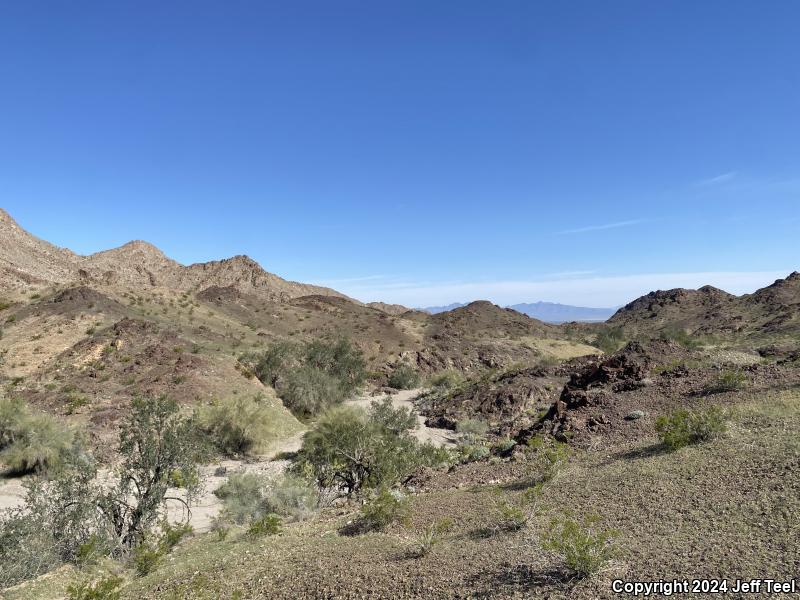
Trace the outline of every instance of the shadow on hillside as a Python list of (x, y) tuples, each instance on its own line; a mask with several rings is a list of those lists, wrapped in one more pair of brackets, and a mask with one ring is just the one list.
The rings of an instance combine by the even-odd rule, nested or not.
[(565, 571), (553, 568), (538, 568), (527, 565), (514, 565), (498, 570), (481, 572), (467, 578), (466, 582), (475, 592), (476, 597), (505, 597), (521, 593), (530, 593), (532, 587), (547, 587), (552, 591), (560, 590), (568, 592), (574, 583), (574, 578)]
[(499, 488), (505, 491), (524, 491), (536, 485), (545, 481), (542, 476), (536, 476), (532, 477), (526, 477), (507, 483), (499, 485)]
[(663, 455), (669, 453), (667, 446), (661, 443), (657, 443), (643, 448), (636, 448), (622, 452), (612, 454), (608, 462), (613, 462), (617, 460), (639, 460)]

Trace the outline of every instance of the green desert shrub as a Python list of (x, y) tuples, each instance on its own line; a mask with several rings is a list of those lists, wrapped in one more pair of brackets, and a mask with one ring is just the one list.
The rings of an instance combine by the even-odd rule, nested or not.
[(624, 331), (621, 327), (610, 327), (604, 325), (602, 329), (596, 335), (593, 345), (607, 354), (612, 354), (621, 348), (626, 341)]
[(23, 484), (26, 489), (24, 505), (0, 512), (0, 589), (37, 577), (65, 562), (81, 564), (88, 558), (89, 546), (106, 551), (114, 545), (105, 521), (97, 510), (94, 479), (96, 471), (92, 462), (81, 456), (71, 456), (55, 479), (37, 477), (26, 480)]
[(528, 440), (527, 446), (533, 453), (530, 459), (531, 464), (535, 467), (538, 477), (541, 482), (547, 482), (554, 478), (555, 476), (568, 461), (572, 450), (568, 444), (558, 441), (549, 436), (536, 435)]
[(238, 456), (260, 451), (275, 438), (274, 419), (274, 412), (263, 396), (233, 396), (213, 403), (202, 408), (199, 417), (199, 426), (208, 436), (211, 442), (220, 453), (229, 456)]
[(157, 569), (163, 556), (163, 551), (157, 547), (147, 543), (142, 543), (135, 548), (132, 557), (132, 563), (136, 571), (139, 576), (144, 576), (149, 574)]
[(484, 437), (488, 430), (488, 424), (483, 420), (475, 418), (468, 418), (459, 421), (456, 426), (456, 431), (461, 434), (464, 439), (469, 443), (474, 443)]
[(86, 579), (71, 584), (67, 587), (66, 594), (67, 600), (118, 600), (121, 596), (121, 587), (124, 581), (121, 577), (113, 575), (94, 580)]
[(618, 535), (616, 531), (601, 527), (599, 517), (595, 515), (589, 515), (579, 521), (568, 517), (555, 518), (551, 521), (549, 530), (541, 536), (541, 544), (543, 548), (559, 556), (567, 567), (578, 577), (585, 578), (600, 571), (614, 556), (616, 552), (614, 540)]
[(11, 473), (20, 474), (35, 472), (51, 474), (61, 468), (70, 455), (78, 451), (76, 438), (72, 432), (53, 417), (44, 413), (32, 412), (22, 400), (0, 399), (0, 461)]
[(68, 452), (62, 466), (51, 478), (32, 477), (24, 483), (27, 489), (24, 506), (0, 513), (0, 589), (35, 577), (63, 563), (83, 564), (89, 556), (104, 555), (119, 558), (134, 555), (139, 572), (151, 570), (154, 562), (189, 530), (184, 526), (162, 526), (163, 535), (156, 547), (147, 542), (157, 535), (156, 523), (168, 500), (192, 502), (200, 486), (189, 486), (179, 499), (168, 496), (171, 474), (177, 471), (189, 474), (196, 466), (199, 454), (195, 423), (181, 414), (176, 403), (164, 397), (135, 399), (120, 428), (118, 452), (120, 459), (117, 478), (101, 486), (96, 481), (97, 469), (91, 457), (79, 452)]
[(300, 417), (313, 416), (342, 401), (356, 391), (366, 379), (366, 364), (361, 351), (345, 338), (333, 342), (322, 340), (317, 340), (303, 344), (297, 343), (280, 342), (271, 346), (261, 355), (251, 355), (241, 358), (262, 382), (273, 387), (289, 409)]
[(407, 524), (411, 517), (410, 503), (406, 495), (399, 491), (386, 488), (381, 488), (372, 500), (362, 506), (360, 520), (362, 529), (368, 531), (382, 531), (394, 523)]
[(243, 524), (254, 520), (265, 514), (264, 504), (266, 481), (263, 476), (250, 473), (234, 473), (229, 476), (227, 481), (214, 491), (215, 495), (223, 501), (223, 515), (226, 519), (238, 524)]
[(263, 476), (250, 473), (231, 474), (231, 477), (213, 493), (223, 501), (223, 518), (238, 524), (243, 524), (257, 520), (268, 514), (274, 514), (294, 520), (304, 520), (316, 511), (319, 503), (319, 494), (315, 486), (303, 478), (290, 474), (282, 476), (274, 480), (270, 480)]
[(447, 370), (435, 374), (431, 376), (428, 382), (429, 386), (433, 388), (448, 390), (456, 388), (464, 383), (465, 379), (463, 375), (459, 372), (454, 370)]
[(317, 510), (319, 503), (319, 491), (307, 480), (291, 474), (286, 474), (269, 483), (265, 489), (264, 504), (267, 511), (297, 521), (306, 519)]
[(264, 384), (276, 387), (281, 377), (302, 365), (302, 346), (296, 343), (288, 342), (277, 342), (269, 347), (263, 354), (243, 357), (246, 363), (250, 365), (251, 369)]
[(420, 465), (438, 465), (449, 460), (449, 454), (428, 444), (421, 444), (397, 424), (408, 420), (408, 415), (405, 411), (374, 403), (369, 411), (351, 406), (336, 406), (322, 414), (313, 427), (304, 437), (302, 446), (292, 467), (294, 473), (315, 481), (326, 501), (340, 495), (350, 496), (362, 490), (390, 485)]
[(524, 491), (521, 495), (513, 496), (502, 494), (497, 498), (495, 508), (497, 524), (497, 529), (507, 531), (515, 531), (523, 528), (533, 519), (545, 511), (541, 500), (543, 493), (544, 483), (540, 482)]
[(736, 391), (746, 388), (747, 380), (745, 373), (737, 369), (734, 370), (728, 369), (722, 371), (715, 380), (706, 386), (704, 390), (707, 393), (718, 393)]
[(282, 520), (281, 520), (280, 516), (273, 513), (269, 513), (253, 521), (248, 528), (247, 535), (254, 536), (275, 535), (280, 533)]
[(161, 526), (161, 537), (159, 541), (159, 549), (164, 553), (169, 553), (186, 537), (193, 533), (193, 527), (188, 523), (181, 523), (173, 524), (163, 519)]
[(339, 380), (325, 371), (315, 367), (305, 365), (289, 373), (280, 389), (280, 396), (286, 406), (293, 414), (305, 417), (316, 415), (331, 405), (340, 403), (345, 397)]
[(402, 364), (394, 369), (389, 377), (388, 382), (389, 387), (403, 390), (412, 389), (418, 386), (420, 382), (420, 375), (410, 365)]
[(481, 444), (459, 443), (455, 449), (456, 459), (461, 463), (468, 463), (482, 460), (490, 456), (491, 452), (490, 448)]
[(667, 415), (659, 417), (656, 421), (655, 427), (663, 444), (672, 451), (689, 445), (711, 440), (725, 432), (727, 428), (726, 417), (722, 410), (716, 406), (705, 410), (690, 411), (686, 410), (677, 410)]
[(371, 419), (381, 427), (387, 431), (392, 432), (399, 436), (409, 431), (417, 428), (418, 424), (417, 419), (412, 409), (399, 407), (395, 408), (390, 397), (385, 397), (382, 401), (372, 401), (370, 406), (371, 414)]

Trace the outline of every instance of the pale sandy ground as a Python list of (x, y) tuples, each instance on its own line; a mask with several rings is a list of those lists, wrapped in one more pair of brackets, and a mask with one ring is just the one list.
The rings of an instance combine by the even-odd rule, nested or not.
[[(223, 484), (231, 473), (245, 472), (261, 474), (269, 478), (279, 477), (289, 465), (289, 461), (277, 458), (281, 453), (298, 451), (301, 447), (303, 432), (277, 443), (272, 451), (262, 459), (240, 460), (225, 460), (200, 468), (204, 483), (204, 490), (192, 505), (191, 524), (195, 531), (201, 532), (209, 530), (214, 517), (218, 515), (221, 509), (221, 502), (212, 492)], [(23, 505), (25, 493), (21, 477), (11, 479), (0, 479), (0, 510)], [(417, 415), (419, 427), (413, 433), (420, 441), (433, 443), (438, 446), (450, 446), (456, 444), (457, 436), (450, 430), (426, 427), (422, 416)], [(391, 396), (394, 406), (414, 409), (412, 401), (421, 390), (405, 390)], [(169, 521), (179, 522), (185, 519), (184, 505), (174, 500), (167, 505)], [(368, 408), (370, 403), (383, 397), (365, 395), (349, 400), (346, 404)], [(107, 469), (98, 474), (101, 480), (110, 478), (111, 474)], [(180, 496), (183, 492), (179, 490), (171, 490), (170, 494)], [(221, 466), (225, 470), (225, 474), (215, 474)]]

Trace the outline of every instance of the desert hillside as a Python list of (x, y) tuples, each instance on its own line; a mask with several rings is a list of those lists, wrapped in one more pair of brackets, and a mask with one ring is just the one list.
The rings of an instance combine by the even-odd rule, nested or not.
[[(85, 257), (35, 238), (2, 212), (0, 218), (0, 469), (1, 582), (10, 598), (72, 598), (77, 585), (109, 587), (127, 598), (499, 597), (610, 598), (610, 579), (657, 579), (692, 570), (699, 556), (720, 577), (790, 576), (797, 551), (798, 472), (793, 461), (800, 408), (800, 276), (795, 273), (749, 295), (737, 296), (712, 287), (652, 292), (625, 305), (606, 323), (549, 324), (483, 300), (433, 314), (379, 302), (364, 304), (330, 289), (286, 281), (243, 256), (184, 267), (141, 240)], [(133, 496), (152, 521), (141, 527), (127, 507)], [(130, 482), (161, 493), (159, 501), (147, 500)], [(160, 449), (138, 456), (131, 448), (148, 448), (148, 439)], [(759, 481), (763, 476), (776, 483), (768, 495)], [(136, 459), (162, 466), (136, 471)], [(186, 454), (161, 453), (170, 443)], [(158, 427), (183, 427), (178, 437)], [(105, 536), (109, 521), (121, 534)], [(97, 557), (82, 558), (88, 543)], [(760, 514), (777, 515), (764, 526)], [(674, 554), (677, 544), (693, 551)]]

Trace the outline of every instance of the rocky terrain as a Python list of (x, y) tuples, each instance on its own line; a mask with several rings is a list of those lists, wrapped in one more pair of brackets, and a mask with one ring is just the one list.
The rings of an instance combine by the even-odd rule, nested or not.
[(652, 292), (628, 304), (615, 313), (608, 321), (608, 325), (623, 328), (630, 337), (641, 336), (657, 336), (663, 332), (683, 331), (690, 335), (716, 337), (745, 346), (779, 344), (796, 346), (800, 328), (800, 273), (794, 272), (787, 277), (751, 294), (736, 296), (711, 286), (706, 286), (697, 290), (679, 289)]
[[(287, 520), (278, 533), (258, 537), (240, 523), (223, 534), (213, 530), (222, 502), (208, 488), (201, 497), (194, 535), (181, 542), (152, 572), (142, 573), (127, 558), (61, 566), (4, 592), (8, 598), (64, 598), (74, 582), (119, 575), (124, 598), (612, 598), (611, 580), (656, 580), (697, 576), (797, 578), (800, 501), (800, 276), (796, 273), (752, 294), (735, 296), (711, 287), (652, 292), (627, 304), (606, 323), (549, 324), (482, 300), (434, 315), (384, 303), (363, 304), (333, 290), (285, 281), (244, 256), (184, 267), (143, 241), (83, 257), (35, 238), (0, 211), (0, 380), (4, 397), (19, 399), (81, 432), (106, 476), (118, 466), (115, 437), (135, 398), (169, 396), (186, 415), (219, 399), (255, 398), (268, 423), (269, 443), (256, 454), (202, 465), (201, 473), (215, 487), (230, 481), (228, 470), (277, 478), (295, 461), (318, 416), (290, 412), (275, 380), (255, 377), (251, 358), (278, 343), (293, 344), (349, 339), (366, 362), (366, 383), (340, 401), (343, 409), (371, 408), (373, 400), (389, 396), (388, 406), (410, 411), (414, 439), (445, 450), (446, 460), (414, 467), (393, 483), (392, 493), (408, 499), (409, 516), (368, 533), (353, 533), (370, 494), (322, 504), (308, 519)], [(580, 575), (546, 540), (559, 520), (613, 530), (602, 567)], [(682, 411), (725, 416), (725, 431), (678, 449), (667, 447), (658, 423)], [(0, 507), (20, 504), (23, 480), (9, 472), (0, 481)], [(394, 377), (405, 368), (415, 377), (407, 386)]]
[(281, 340), (351, 339), (364, 353), (376, 384), (380, 384), (398, 363), (413, 364), (423, 375), (449, 367), (474, 373), (486, 368), (506, 367), (520, 360), (598, 352), (558, 328), (482, 301), (449, 313), (431, 315), (384, 303), (363, 304), (331, 289), (287, 281), (264, 270), (245, 256), (184, 267), (147, 242), (137, 241), (84, 257), (41, 240), (22, 229), (5, 211), (0, 211), (0, 374), (14, 383), (14, 392), (34, 405), (74, 422), (86, 423), (100, 449), (133, 397), (143, 394), (166, 394), (191, 407), (230, 394), (258, 394), (273, 398), (277, 431), (297, 429), (295, 420), (257, 379), (243, 376), (236, 357)]

